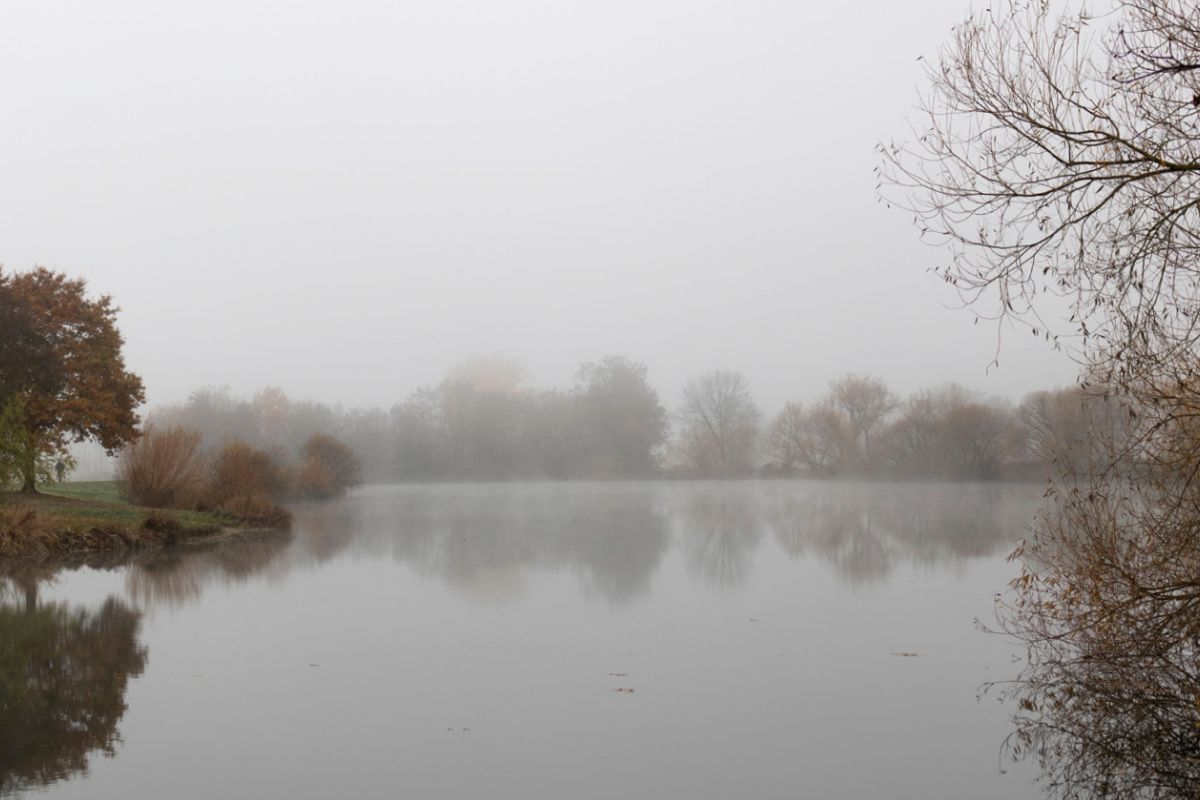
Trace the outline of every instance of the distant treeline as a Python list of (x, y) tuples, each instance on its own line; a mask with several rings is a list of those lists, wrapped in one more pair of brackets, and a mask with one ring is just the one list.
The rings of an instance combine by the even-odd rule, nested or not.
[(731, 477), (802, 475), (847, 477), (990, 479), (1044, 477), (1052, 468), (1086, 473), (1112, 455), (1099, 450), (1097, 430), (1119, 428), (1123, 417), (1115, 401), (1081, 388), (1034, 392), (1017, 405), (979, 396), (953, 384), (900, 398), (875, 378), (849, 375), (831, 383), (823, 397), (811, 405), (789, 402), (773, 419), (764, 419), (743, 376), (731, 371), (711, 371), (687, 383), (675, 408), (669, 412), (648, 382), (646, 366), (618, 356), (581, 364), (571, 388), (542, 390), (525, 387), (519, 362), (488, 356), (463, 364), (436, 386), (419, 389), (389, 410), (352, 408), (291, 400), (279, 389), (267, 388), (248, 400), (233, 397), (227, 389), (200, 389), (183, 404), (155, 409), (150, 418), (159, 428), (179, 426), (199, 433), (202, 448), (213, 450), (234, 439), (271, 453), (295, 452), (316, 433), (333, 434), (358, 454), (366, 481), (397, 481)]

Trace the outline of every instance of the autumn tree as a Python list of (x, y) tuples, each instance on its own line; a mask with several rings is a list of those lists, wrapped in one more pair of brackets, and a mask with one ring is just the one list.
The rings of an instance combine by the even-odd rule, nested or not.
[(851, 433), (842, 414), (826, 403), (820, 403), (808, 408), (797, 402), (788, 402), (767, 428), (763, 445), (764, 452), (777, 468), (788, 471), (798, 468), (805, 468), (819, 475), (833, 475), (843, 468), (849, 456), (853, 451)]
[(1070, 304), (1069, 328), (1082, 355), (1098, 366), (1111, 385), (1147, 377), (1175, 355), (1194, 352), (1198, 332), (1200, 225), (1191, 205), (1200, 187), (1200, 135), (1193, 126), (1200, 113), (1200, 24), (1193, 4), (1184, 0), (1117, 0), (1113, 13), (1093, 17), (1080, 2), (1057, 4), (1011, 0), (973, 14), (954, 29), (953, 37), (928, 72), (930, 82), (915, 140), (883, 147), (888, 196), (914, 212), (924, 236), (946, 247), (950, 259), (938, 269), (981, 313), (1023, 322), (1040, 334), (1063, 327), (1045, 315), (1047, 296), (1063, 296)]
[(774, 467), (784, 472), (790, 472), (797, 468), (802, 462), (805, 428), (805, 410), (802, 404), (797, 402), (787, 402), (779, 413), (771, 420), (766, 429), (763, 440), (763, 452)]
[(88, 298), (85, 282), (40, 267), (25, 273), (0, 273), (0, 327), (15, 336), (0, 343), (0, 405), (19, 416), (18, 435), (6, 437), (2, 447), (17, 463), (24, 492), (35, 492), (39, 470), (71, 442), (95, 439), (111, 455), (137, 435), (137, 409), (144, 397), (141, 379), (125, 369), (122, 351), (123, 340), (115, 325), (117, 310), (110, 297)]
[(1016, 417), (1007, 405), (975, 396), (954, 384), (937, 389), (918, 392), (904, 401), (894, 419), (881, 432), (879, 439), (880, 463), (894, 474), (912, 477), (937, 477), (957, 479), (989, 479), (999, 477), (1002, 468), (1019, 453), (1023, 432)]
[(713, 370), (685, 384), (677, 417), (681, 427), (677, 446), (681, 463), (687, 469), (698, 474), (717, 477), (730, 477), (747, 474), (753, 470), (760, 413), (752, 398), (745, 378), (739, 373), (723, 370)]
[(893, 470), (924, 476), (935, 473), (945, 460), (945, 419), (952, 409), (966, 402), (966, 394), (960, 387), (950, 386), (935, 390), (922, 390), (908, 397), (899, 407), (896, 417), (882, 437), (881, 446), (884, 463)]
[(1115, 398), (1106, 396), (1100, 392), (1080, 387), (1034, 392), (1023, 398), (1017, 412), (1025, 433), (1027, 453), (1033, 459), (1054, 465), (1055, 471), (1064, 478), (1087, 480), (1090, 475), (1103, 472), (1116, 461), (1131, 427), (1128, 413)]
[(181, 427), (201, 433), (201, 449), (212, 453), (230, 440), (259, 443), (259, 432), (263, 427), (256, 418), (254, 405), (242, 399), (236, 398), (228, 386), (199, 388), (191, 392), (186, 402), (181, 404), (155, 408), (151, 415), (152, 421), (162, 429)]
[(582, 446), (588, 453), (594, 467), (587, 471), (609, 476), (646, 476), (655, 470), (654, 452), (666, 436), (668, 416), (655, 391), (647, 382), (647, 367), (622, 357), (609, 356), (598, 362), (584, 362), (579, 369), (573, 394), (578, 406), (578, 420), (584, 440)]
[(267, 448), (285, 449), (293, 414), (292, 404), (286, 394), (279, 387), (267, 387), (256, 393), (251, 401), (250, 406), (256, 425), (256, 441)]
[(395, 452), (394, 457), (397, 468), (396, 477), (407, 480), (430, 480), (446, 476), (449, 462), (449, 449), (448, 430), (440, 392), (433, 388), (421, 388), (412, 392), (405, 401), (393, 407), (389, 414), (389, 431)]
[(944, 416), (942, 437), (948, 475), (955, 478), (986, 479), (996, 478), (1008, 454), (1008, 447), (1011, 440), (1011, 417), (1006, 409), (980, 402), (968, 402), (954, 407)]
[(519, 361), (498, 355), (488, 355), (470, 359), (452, 369), (438, 388), (442, 407), (450, 467), (457, 477), (484, 478), (503, 477), (514, 468), (516, 441), (520, 431), (519, 416), (523, 399), (519, 390), (524, 379), (524, 368)]
[[(1178, 797), (1196, 795), (1199, 712), (1194, 671), (1200, 616), (1195, 532), (1200, 525), (1196, 486), (1200, 460), (1200, 218), (1195, 211), (1200, 182), (1200, 17), (1188, 0), (1116, 0), (1104, 14), (1093, 17), (1081, 2), (1010, 1), (992, 4), (964, 20), (928, 71), (930, 85), (914, 140), (882, 147), (888, 197), (913, 213), (924, 237), (943, 246), (949, 257), (936, 269), (980, 315), (1015, 322), (1068, 348), (1085, 365), (1084, 380), (1117, 398), (1127, 421), (1103, 461), (1072, 482), (1059, 482), (1023, 553), (1023, 571), (1001, 611), (1002, 625), (1026, 644), (1028, 668), (1017, 685), (1019, 750), (1037, 756), (1054, 791), (1064, 796)], [(1135, 710), (1122, 719), (1108, 714), (1116, 709)]]
[(871, 447), (871, 436), (897, 406), (896, 398), (882, 381), (872, 377), (849, 374), (832, 382), (826, 396), (826, 404), (844, 414), (851, 440), (856, 448), (861, 448), (858, 453), (861, 465), (868, 468), (874, 464)]
[(300, 493), (313, 497), (331, 497), (341, 495), (348, 489), (361, 483), (361, 467), (360, 460), (351, 448), (333, 436), (326, 434), (315, 434), (303, 445), (297, 480)]

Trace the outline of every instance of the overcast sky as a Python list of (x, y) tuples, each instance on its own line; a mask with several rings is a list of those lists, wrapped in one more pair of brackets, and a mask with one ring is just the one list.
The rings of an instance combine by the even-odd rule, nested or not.
[(905, 134), (923, 77), (917, 56), (933, 54), (968, 8), (965, 0), (830, 2), (673, 1), (509, 2), (51, 2), (0, 4), (0, 262), (13, 271), (41, 264), (80, 276), (119, 302), (129, 367), (143, 376), (151, 404), (180, 400), (197, 386), (229, 384), (239, 394), (276, 384), (295, 397), (386, 407), (473, 354), (497, 352), (523, 359), (534, 385), (568, 385), (579, 361), (620, 353), (642, 361), (669, 406), (688, 377), (717, 366), (743, 371), (767, 411), (792, 398), (809, 401), (847, 370), (878, 375), (901, 393), (950, 380), (1008, 398), (1074, 380), (1071, 361), (1021, 330), (1006, 334), (995, 369), (996, 327), (980, 324), (927, 269), (944, 255), (919, 243), (906, 215), (875, 202), (875, 143)]

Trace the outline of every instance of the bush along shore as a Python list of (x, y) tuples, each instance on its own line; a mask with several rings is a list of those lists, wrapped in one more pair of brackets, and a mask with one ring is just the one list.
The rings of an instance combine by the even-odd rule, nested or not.
[(38, 493), (0, 491), (0, 557), (38, 557), (206, 542), (253, 532), (289, 530), (292, 516), (282, 503), (289, 500), (334, 498), (359, 482), (358, 458), (344, 443), (326, 434), (313, 434), (303, 446), (295, 463), (281, 463), (278, 456), (232, 439), (213, 454), (201, 450), (199, 434), (182, 428), (159, 429), (147, 424), (136, 441), (123, 450), (116, 482), (49, 483)]
[(286, 528), (288, 520), (240, 518), (223, 511), (183, 511), (137, 506), (124, 499), (116, 482), (78, 482), (53, 485), (34, 495), (16, 492), (0, 492), (0, 558), (21, 557), (49, 557), (73, 553), (115, 551), (213, 541), (258, 530)]

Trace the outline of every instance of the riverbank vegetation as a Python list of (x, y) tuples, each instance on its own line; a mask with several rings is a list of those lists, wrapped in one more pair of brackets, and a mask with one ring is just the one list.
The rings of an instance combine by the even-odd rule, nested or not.
[(115, 482), (80, 482), (53, 485), (36, 494), (9, 491), (0, 493), (0, 557), (31, 557), (59, 555), (69, 553), (121, 550), (175, 544), (183, 541), (215, 538), (245, 522), (230, 515), (215, 511), (185, 511), (165, 512), (161, 509), (136, 505), (124, 500)]
[[(999, 627), (1026, 647), (1025, 670), (1007, 689), (1016, 706), (1011, 752), (1038, 760), (1050, 793), (1063, 797), (1196, 797), (1200, 780), (1200, 566), (1196, 541), (1200, 523), (1200, 306), (1200, 219), (1196, 215), (1200, 146), (1200, 21), (1195, 4), (1178, 0), (1118, 0), (1096, 16), (1083, 4), (1012, 1), (970, 14), (928, 70), (929, 84), (914, 141), (883, 147), (883, 176), (893, 200), (912, 213), (923, 234), (944, 247), (948, 257), (938, 271), (979, 311), (1075, 350), (1088, 381), (1107, 387), (1113, 409), (1078, 455), (1080, 469), (1057, 480), (1027, 543), (1017, 553), (1023, 570), (999, 605)], [(1064, 321), (1046, 313), (1048, 297), (1071, 308)]]
[(138, 503), (163, 508), (220, 512), (249, 524), (270, 527), (287, 527), (291, 515), (281, 504), (290, 500), (334, 498), (360, 482), (359, 460), (348, 446), (326, 433), (312, 434), (300, 449), (296, 460), (285, 460), (279, 447), (263, 450), (238, 439), (227, 440), (210, 453), (201, 448), (202, 437), (198, 432), (178, 426), (162, 429), (151, 423), (146, 426), (139, 440), (122, 452), (118, 467), (118, 485), (125, 496)]
[[(575, 384), (567, 390), (531, 388), (524, 382), (519, 362), (490, 356), (453, 369), (439, 385), (418, 389), (389, 409), (342, 407), (290, 399), (281, 389), (268, 388), (247, 399), (220, 388), (198, 389), (185, 403), (153, 409), (150, 419), (159, 430), (177, 429), (197, 440), (196, 450), (213, 454), (230, 441), (240, 441), (267, 453), (298, 453), (313, 437), (334, 436), (361, 459), (361, 478), (373, 482), (551, 479), (734, 478), (787, 476), (965, 480), (1044, 479), (1053, 472), (1084, 473), (1099, 466), (1107, 451), (1097, 447), (1097, 433), (1123, 425), (1118, 405), (1101, 391), (1079, 387), (1031, 393), (1017, 405), (948, 385), (900, 397), (876, 378), (851, 374), (837, 380), (813, 403), (788, 402), (775, 416), (764, 416), (744, 375), (716, 369), (687, 383), (672, 412), (650, 385), (646, 366), (620, 356), (582, 364)], [(316, 471), (297, 465), (299, 479), (316, 495), (327, 480)]]
[[(109, 296), (89, 297), (85, 282), (41, 267), (22, 273), (0, 272), (0, 556), (140, 547), (217, 534), (231, 527), (287, 528), (291, 516), (279, 503), (291, 498), (333, 498), (358, 481), (358, 460), (348, 447), (327, 434), (310, 436), (293, 467), (277, 452), (267, 453), (235, 440), (226, 441), (215, 453), (201, 453), (199, 434), (179, 429), (140, 428), (139, 409), (145, 398), (140, 378), (124, 367), (123, 340), (115, 325), (117, 310)], [(93, 441), (109, 455), (120, 453), (120, 497), (105, 488), (76, 484), (68, 489), (62, 482), (73, 465), (70, 444)]]

